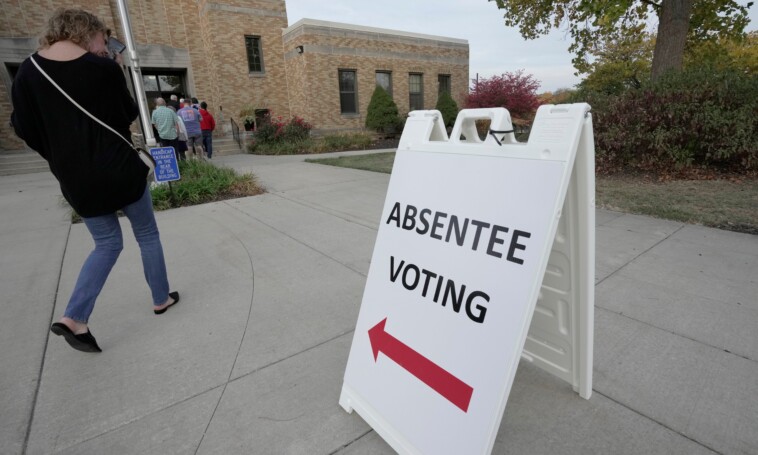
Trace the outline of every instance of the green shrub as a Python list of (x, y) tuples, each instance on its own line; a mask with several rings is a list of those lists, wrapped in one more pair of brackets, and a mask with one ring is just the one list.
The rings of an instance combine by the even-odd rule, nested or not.
[(370, 129), (380, 132), (391, 132), (395, 130), (400, 123), (397, 106), (391, 96), (381, 87), (377, 86), (371, 98), (367, 111), (365, 126)]
[(645, 169), (678, 169), (700, 166), (744, 170), (758, 167), (758, 128), (754, 118), (758, 110), (758, 77), (731, 71), (717, 72), (709, 68), (670, 73), (641, 89), (629, 91), (617, 97), (596, 97), (594, 105), (591, 95), (587, 100), (593, 108), (597, 160), (600, 168), (616, 169), (631, 165)]
[(442, 92), (439, 97), (435, 109), (441, 112), (445, 126), (451, 128), (454, 124), (459, 111), (457, 104), (450, 94), (446, 91)]

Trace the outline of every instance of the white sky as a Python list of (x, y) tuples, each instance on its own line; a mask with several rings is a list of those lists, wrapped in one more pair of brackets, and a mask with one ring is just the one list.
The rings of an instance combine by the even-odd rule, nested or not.
[[(302, 18), (316, 19), (456, 38), (468, 40), (470, 79), (475, 78), (478, 72), (480, 78), (524, 69), (525, 73), (533, 75), (542, 84), (538, 92), (551, 91), (561, 88), (571, 88), (580, 81), (571, 63), (572, 55), (567, 51), (572, 41), (563, 31), (556, 30), (535, 40), (525, 41), (519, 34), (517, 29), (505, 27), (503, 18), (504, 12), (496, 7), (496, 3), (485, 0), (391, 0), (369, 1), (343, 0), (286, 0), (287, 12), (290, 26)], [(747, 30), (754, 30), (758, 24), (758, 5), (750, 9), (751, 22)]]

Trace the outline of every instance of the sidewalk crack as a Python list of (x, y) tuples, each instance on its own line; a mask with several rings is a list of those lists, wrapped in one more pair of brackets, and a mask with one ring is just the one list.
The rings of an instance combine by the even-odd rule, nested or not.
[[(41, 386), (42, 375), (44, 370), (45, 363), (50, 336), (50, 331), (47, 329), (43, 352), (37, 377), (37, 381), (33, 395), (30, 415), (28, 421), (22, 449), (22, 455), (26, 455), (31, 434), (32, 425), (34, 420), (37, 403)], [(49, 320), (47, 326), (50, 327), (53, 320), (55, 310), (55, 306), (60, 288), (63, 268), (63, 263), (65, 259), (71, 232), (71, 224), (69, 221), (65, 244), (59, 266), (59, 272), (55, 291), (51, 308)]]
[(682, 224), (679, 228), (669, 234), (648, 248), (638, 254), (628, 261), (623, 265), (599, 281), (595, 283), (595, 287), (599, 286), (602, 283), (611, 277), (614, 276), (639, 258), (643, 255), (650, 251), (675, 234), (686, 227), (686, 224)]
[(335, 455), (347, 448), (356, 442), (362, 439), (366, 436), (373, 432), (373, 431), (374, 430), (370, 429), (369, 430), (335, 450), (329, 453), (328, 455)]
[(599, 391), (593, 388), (593, 391), (597, 394), (642, 417), (653, 422), (670, 431), (718, 455), (723, 455), (723, 453), (718, 451), (702, 442), (679, 431), (651, 417), (646, 415), (641, 412), (622, 402), (615, 399), (610, 396)]
[(225, 201), (224, 203), (241, 214), (265, 226), (282, 235), (307, 248), (333, 261), (365, 278), (367, 275), (363, 272), (354, 268), (334, 257), (329, 255), (309, 244), (279, 229), (275, 226), (268, 223), (244, 211)]
[(339, 211), (326, 209), (324, 207), (305, 202), (299, 199), (287, 197), (284, 192), (275, 192), (273, 193), (267, 193), (273, 196), (279, 197), (287, 201), (292, 202), (325, 214), (334, 216), (343, 220), (349, 223), (356, 224), (376, 232), (378, 230), (375, 223), (369, 225), (357, 219), (348, 217), (351, 215)]
[[(238, 347), (234, 360), (230, 368), (228, 377), (219, 396), (218, 400), (216, 404), (194, 452), (197, 455), (207, 433), (223, 398), (226, 390), (230, 382), (244, 342), (247, 332), (252, 313), (255, 293), (255, 269), (251, 255), (244, 243), (237, 235), (230, 231), (228, 232), (234, 237), (243, 249), (247, 255), (249, 262), (251, 274), (251, 280), (252, 284), (251, 289), (250, 303), (244, 329)], [(214, 223), (219, 224), (215, 219), (210, 218)]]

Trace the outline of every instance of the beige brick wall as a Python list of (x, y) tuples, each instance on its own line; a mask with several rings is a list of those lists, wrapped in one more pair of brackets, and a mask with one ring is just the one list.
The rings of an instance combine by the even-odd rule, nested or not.
[[(387, 71), (392, 73), (392, 94), (401, 116), (409, 112), (409, 73), (423, 73), (424, 109), (434, 109), (438, 98), (438, 74), (447, 74), (451, 76), (451, 91), (454, 99), (461, 107), (468, 87), (468, 45), (457, 41), (409, 36), (365, 30), (344, 28), (344, 24), (338, 24), (334, 27), (314, 22), (290, 28), (284, 36), (284, 47), (288, 68), (293, 112), (314, 123), (317, 129), (329, 131), (354, 130), (363, 129), (368, 105), (374, 90), (377, 71)], [(356, 70), (358, 114), (341, 114), (338, 75), (340, 69)], [(298, 54), (293, 50), (298, 46), (303, 46), (304, 54)], [(299, 103), (294, 101), (299, 98), (304, 98)]]
[[(290, 116), (284, 59), (282, 53), (281, 29), (287, 26), (286, 11), (284, 1), (263, 0), (243, 1), (227, 1), (222, 2), (207, 2), (207, 6), (201, 8), (201, 18), (208, 21), (209, 58), (205, 65), (211, 75), (213, 90), (212, 107), (224, 106), (225, 118), (234, 117), (241, 126), (238, 113), (242, 108), (249, 105), (256, 109), (268, 109), (277, 115)], [(260, 37), (262, 45), (263, 73), (249, 73), (245, 44), (245, 35)]]
[(0, 150), (17, 150), (25, 148), (25, 145), (23, 141), (17, 137), (15, 133), (8, 123), (12, 110), (12, 106), (10, 98), (7, 94), (10, 90), (10, 87), (7, 87), (4, 81), (0, 79)]
[[(107, 27), (114, 28), (113, 11), (110, 2), (115, 6), (115, 1), (89, 0), (54, 2), (47, 0), (2, 0), (0, 8), (0, 38), (34, 38), (36, 47), (36, 39), (43, 34), (52, 11), (58, 7), (77, 7), (86, 9), (96, 15), (105, 22)], [(8, 124), (8, 120), (12, 111), (10, 96), (9, 78), (0, 78), (0, 150), (14, 150), (26, 148), (24, 142), (18, 138)], [(5, 71), (1, 64), (0, 71)], [(34, 50), (29, 48), (29, 52)]]
[[(433, 109), (437, 101), (438, 74), (451, 74), (453, 98), (461, 105), (468, 86), (468, 44), (464, 41), (401, 32), (397, 33), (341, 24), (337, 27), (324, 26), (322, 21), (310, 21), (310, 25), (288, 29), (285, 0), (128, 0), (133, 35), (137, 44), (184, 50), (189, 54), (188, 87), (189, 94), (209, 103), (209, 110), (217, 116), (219, 106), (223, 106), (225, 124), (231, 116), (239, 123), (239, 110), (248, 105), (256, 109), (269, 109), (274, 115), (286, 117), (298, 114), (321, 130), (363, 130), (367, 107), (375, 86), (375, 71), (392, 71), (393, 97), (402, 115), (407, 114), (409, 103), (408, 73), (415, 72), (424, 74), (424, 108)], [(3, 38), (36, 37), (42, 31), (54, 7), (82, 7), (98, 15), (119, 36), (123, 36), (116, 0), (5, 0), (0, 15), (0, 44)], [(353, 69), (357, 70), (358, 115), (341, 115), (337, 69)], [(245, 35), (260, 36), (262, 40), (264, 73), (249, 73), (244, 40)], [(0, 149), (20, 149), (23, 145), (4, 121), (0, 123)], [(11, 107), (6, 79), (0, 78), (0, 110), (7, 119)], [(304, 53), (299, 55), (294, 48), (304, 45)]]
[(306, 56), (299, 54), (294, 50), (287, 50), (285, 47), (285, 56), (287, 52), (293, 53), (292, 58), (286, 58), (286, 68), (288, 96), (292, 115), (296, 115), (302, 117), (311, 123), (318, 120), (314, 112), (310, 112), (309, 97), (318, 95), (309, 93), (308, 86), (303, 82), (307, 80), (308, 65)]

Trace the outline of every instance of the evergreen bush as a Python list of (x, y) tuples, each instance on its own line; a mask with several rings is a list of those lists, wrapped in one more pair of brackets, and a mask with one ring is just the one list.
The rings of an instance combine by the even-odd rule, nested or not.
[(382, 87), (377, 86), (371, 98), (367, 111), (365, 126), (370, 129), (380, 132), (394, 132), (400, 123), (400, 119), (397, 106), (391, 96)]
[(441, 112), (445, 126), (448, 127), (452, 127), (455, 122), (459, 110), (457, 104), (448, 91), (443, 91), (439, 96), (435, 109)]

